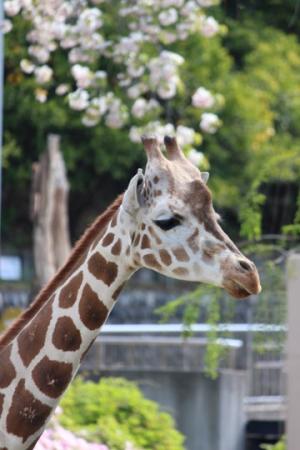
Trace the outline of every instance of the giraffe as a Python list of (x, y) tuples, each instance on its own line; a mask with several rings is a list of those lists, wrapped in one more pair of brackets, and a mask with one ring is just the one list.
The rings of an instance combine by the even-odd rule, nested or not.
[(122, 288), (131, 275), (141, 267), (147, 267), (167, 276), (184, 280), (209, 283), (222, 287), (237, 299), (260, 293), (260, 281), (255, 265), (242, 254), (222, 229), (212, 205), (211, 194), (207, 186), (208, 173), (202, 173), (186, 159), (175, 138), (165, 136), (166, 157), (155, 137), (142, 138), (147, 157), (145, 173), (140, 169), (130, 182), (127, 189), (89, 228), (75, 247), (67, 263), (40, 293), (31, 305), (0, 339), (0, 450), (26, 450), (33, 449), (63, 393), (75, 375), (86, 352), (92, 344), (113, 307)]

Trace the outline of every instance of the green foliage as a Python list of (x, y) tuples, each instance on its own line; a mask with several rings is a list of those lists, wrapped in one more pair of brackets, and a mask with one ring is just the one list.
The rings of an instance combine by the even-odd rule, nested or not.
[[(161, 322), (165, 322), (171, 319), (178, 311), (182, 311), (183, 337), (187, 338), (193, 335), (192, 325), (199, 321), (200, 314), (204, 312), (205, 322), (211, 327), (206, 335), (207, 340), (206, 349), (204, 356), (204, 373), (209, 377), (213, 379), (217, 378), (218, 374), (218, 370), (220, 363), (228, 351), (225, 346), (220, 344), (219, 338), (224, 338), (229, 337), (229, 333), (218, 331), (217, 326), (220, 321), (220, 315), (221, 301), (224, 295), (220, 289), (213, 286), (200, 284), (195, 290), (191, 291), (159, 308), (156, 311), (161, 318)], [(230, 300), (227, 311), (229, 313), (227, 318), (230, 322), (232, 310)]]
[(263, 444), (259, 447), (263, 450), (287, 450), (286, 441), (285, 437), (282, 438), (282, 439), (275, 444), (274, 445), (270, 444)]
[(293, 224), (287, 225), (283, 227), (283, 233), (286, 234), (294, 236), (300, 236), (300, 192), (299, 192), (297, 200), (297, 210), (295, 215), (294, 222)]
[(76, 378), (63, 398), (61, 404), (63, 412), (60, 418), (61, 424), (72, 431), (78, 432), (89, 439), (98, 440), (107, 444), (111, 450), (124, 450), (124, 446), (127, 440), (139, 449), (152, 450), (183, 450), (183, 436), (175, 430), (173, 421), (170, 415), (159, 410), (155, 402), (145, 399), (141, 392), (135, 384), (120, 378), (103, 378), (97, 383)]

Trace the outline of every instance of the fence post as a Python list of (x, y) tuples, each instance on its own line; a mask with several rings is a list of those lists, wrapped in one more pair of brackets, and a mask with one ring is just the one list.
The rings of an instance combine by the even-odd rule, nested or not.
[(287, 352), (287, 392), (288, 396), (287, 403), (287, 446), (288, 450), (299, 450), (300, 434), (299, 420), (300, 414), (300, 254), (295, 253), (288, 258), (287, 265), (287, 281), (288, 303), (288, 323)]

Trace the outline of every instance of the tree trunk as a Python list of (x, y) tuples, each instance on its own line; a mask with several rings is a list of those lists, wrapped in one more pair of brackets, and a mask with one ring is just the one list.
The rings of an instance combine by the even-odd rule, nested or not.
[(69, 185), (67, 180), (65, 167), (63, 158), (59, 148), (60, 138), (56, 135), (49, 135), (46, 151), (41, 156), (39, 162), (33, 165), (32, 189), (31, 198), (31, 216), (33, 223), (34, 258), (37, 282), (37, 287), (43, 287), (49, 280), (64, 263), (69, 255), (71, 247), (70, 243), (67, 208)]

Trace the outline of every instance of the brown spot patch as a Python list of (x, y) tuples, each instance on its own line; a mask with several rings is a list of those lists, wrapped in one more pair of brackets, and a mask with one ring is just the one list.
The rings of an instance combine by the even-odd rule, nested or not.
[(71, 380), (72, 376), (72, 364), (53, 360), (50, 360), (46, 355), (35, 367), (32, 372), (32, 377), (35, 383), (42, 393), (52, 398), (56, 398), (60, 396), (64, 391), (68, 385)]
[(1, 417), (3, 407), (4, 399), (4, 394), (1, 394), (0, 392), (0, 415)]
[(146, 254), (148, 255), (144, 255), (143, 258), (144, 262), (150, 267), (158, 270), (162, 270), (160, 269), (162, 268), (160, 264), (157, 260), (154, 255), (150, 254)]
[(160, 190), (155, 190), (153, 194), (155, 198), (156, 197), (162, 195), (162, 191)]
[(199, 230), (196, 228), (192, 234), (187, 240), (188, 245), (191, 249), (194, 252), (192, 253), (197, 253), (199, 251), (199, 247), (196, 238), (197, 240), (197, 238), (199, 234)]
[(80, 272), (72, 278), (71, 279), (61, 290), (59, 297), (59, 306), (62, 308), (68, 308), (72, 306), (75, 302), (77, 297), (78, 291), (82, 283), (83, 278), (83, 274), (84, 273)]
[(167, 266), (171, 264), (172, 260), (171, 256), (167, 250), (163, 249), (159, 251), (159, 253), (161, 260), (163, 263), (163, 264), (167, 265)]
[(52, 410), (49, 406), (44, 404), (35, 398), (29, 391), (25, 389), (25, 381), (23, 378), (16, 387), (6, 421), (8, 433), (12, 434), (21, 438), (25, 442), (30, 436), (38, 431), (45, 423)]
[(175, 269), (174, 268), (173, 272), (175, 275), (180, 276), (184, 276), (188, 275), (188, 271), (187, 269), (182, 267), (179, 267)]
[(136, 246), (139, 244), (140, 238), (141, 236), (138, 232), (137, 234), (134, 241), (133, 245)]
[(172, 249), (172, 251), (174, 255), (178, 261), (182, 261), (185, 262), (189, 260), (189, 257), (187, 253), (183, 247), (177, 247), (179, 248)]
[(209, 262), (212, 260), (214, 256), (220, 252), (225, 249), (225, 245), (216, 243), (210, 243), (212, 244), (207, 243), (203, 249), (202, 256), (205, 261)]
[(113, 246), (111, 250), (111, 253), (116, 256), (120, 254), (121, 252), (121, 241), (119, 238), (116, 243)]
[(151, 246), (151, 244), (148, 236), (147, 235), (143, 235), (143, 237), (141, 243), (141, 248), (143, 249), (152, 247)]
[(112, 262), (108, 262), (100, 253), (96, 253), (91, 256), (88, 262), (88, 268), (91, 273), (98, 279), (102, 281), (109, 286), (113, 283), (117, 276), (118, 270), (117, 265)]
[(115, 291), (112, 296), (113, 300), (117, 300), (118, 297), (124, 287), (125, 283), (124, 283), (120, 285)]
[(8, 387), (16, 375), (16, 371), (10, 359), (11, 350), (13, 345), (9, 345), (8, 347), (1, 351), (0, 356), (0, 365), (1, 369), (0, 374), (0, 388), (4, 388)]
[(112, 233), (108, 233), (103, 239), (102, 243), (103, 247), (107, 247), (108, 246), (113, 242), (115, 235)]
[(99, 328), (104, 322), (108, 314), (108, 309), (98, 297), (98, 295), (92, 290), (87, 283), (83, 291), (79, 306), (79, 311), (80, 317), (83, 323), (87, 328), (91, 330), (95, 330)]
[(117, 215), (118, 217), (117, 211), (112, 219), (110, 226), (112, 227), (112, 228), (116, 226), (117, 222)]
[(153, 181), (156, 185), (159, 181), (159, 178), (160, 177), (156, 176), (153, 178)]
[(79, 349), (82, 341), (81, 336), (79, 331), (76, 327), (72, 319), (66, 316), (59, 318), (56, 324), (53, 335), (52, 340), (53, 344), (59, 349), (65, 351), (75, 351)]
[(160, 238), (158, 236), (151, 225), (150, 227), (149, 225), (148, 230), (148, 231), (151, 235), (155, 239), (157, 244), (160, 245), (162, 242)]
[(33, 319), (20, 334), (18, 338), (19, 353), (24, 364), (27, 367), (35, 356), (38, 354), (44, 345), (46, 335), (52, 315), (52, 307), (54, 299), (54, 295), (47, 303), (36, 315)]

